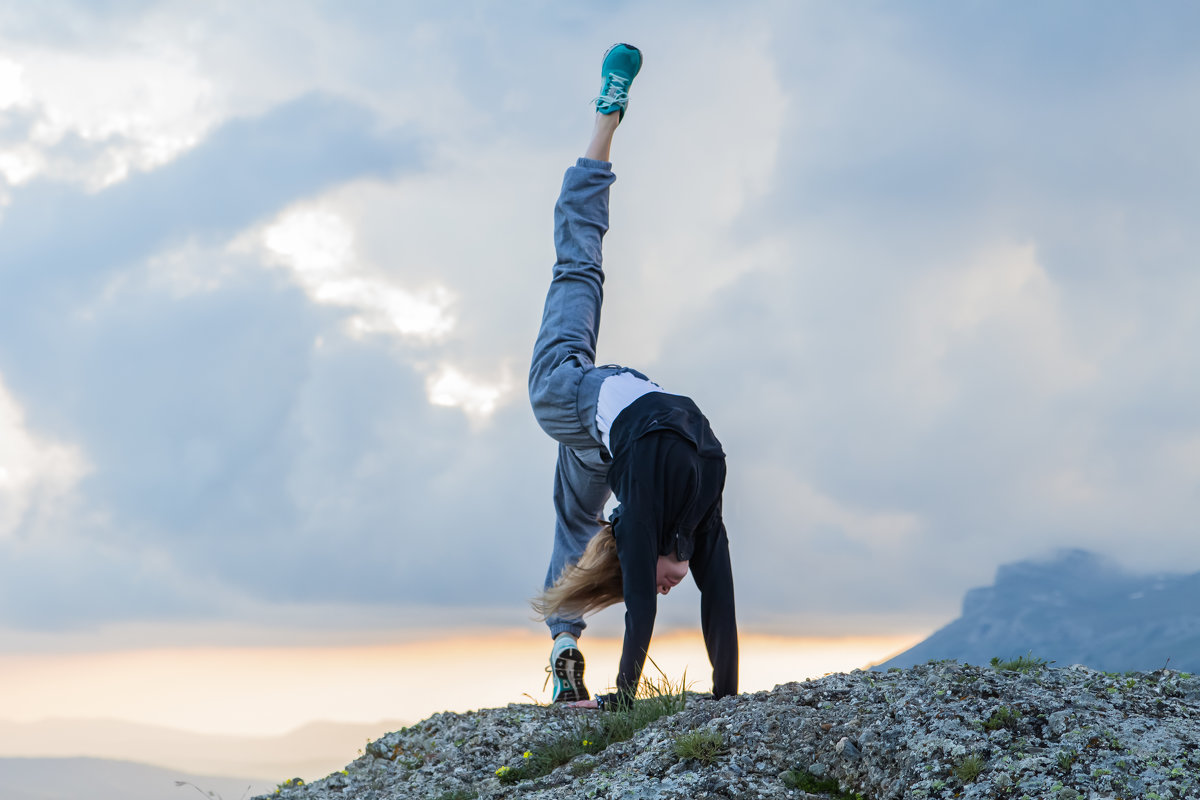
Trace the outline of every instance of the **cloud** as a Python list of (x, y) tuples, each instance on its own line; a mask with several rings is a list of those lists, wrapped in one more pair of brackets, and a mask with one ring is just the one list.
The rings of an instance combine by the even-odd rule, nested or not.
[(440, 284), (416, 293), (391, 284), (385, 276), (371, 274), (358, 263), (354, 249), (354, 232), (345, 220), (334, 212), (317, 209), (295, 209), (285, 213), (262, 232), (261, 241), (272, 259), (288, 265), (293, 271), (298, 282), (315, 302), (355, 309), (358, 313), (348, 320), (350, 334), (390, 333), (421, 338), (436, 339), (448, 333), (455, 325), (449, 312), (451, 293)]
[[(139, 616), (139, 596), (169, 615), (248, 614), (270, 607), (331, 602), (388, 608), (521, 608), (548, 558), (554, 445), (534, 425), (519, 388), (553, 259), (550, 212), (561, 174), (586, 142), (597, 55), (615, 38), (642, 43), (649, 58), (617, 142), (601, 359), (628, 363), (698, 400), (731, 456), (726, 507), (744, 620), (863, 620), (884, 606), (913, 614), (953, 613), (963, 588), (989, 580), (996, 564), (1051, 546), (1083, 545), (1161, 565), (1195, 564), (1197, 402), (1195, 232), (1189, 216), (1197, 59), (1169, 14), (1134, 16), (1116, 6), (1053, 8), (1019, 19), (997, 3), (945, 12), (788, 4), (616, 6), (598, 23), (577, 7), (535, 2), (498, 15), (458, 5), (427, 9), (256, 5), (179, 28), (181, 6), (164, 3), (8, 22), (0, 91), (8, 121), (0, 136), (7, 200), (0, 222), (0, 373), (34, 451), (74, 453), (90, 470), (57, 484), (79, 501), (74, 518), (9, 569), (58, 569), (65, 582), (19, 584), (44, 602), (20, 613), (26, 625), (70, 623), (69, 581), (105, 598), (77, 618)], [(96, 97), (81, 97), (67, 78), (94, 67)], [(694, 602), (662, 617), (690, 625)]]
[[(335, 98), (313, 95), (289, 102), (260, 117), (233, 121), (222, 127), (197, 148), (163, 168), (89, 196), (64, 187), (40, 183), (13, 193), (14, 205), (2, 223), (6, 234), (0, 256), (24, 270), (53, 269), (64, 262), (94, 274), (132, 263), (154, 251), (189, 238), (229, 235), (277, 210), (290, 199), (312, 193), (334, 183), (367, 174), (383, 177), (420, 162), (413, 143), (395, 132), (376, 132), (371, 116), (361, 108)], [(60, 229), (72, 231), (69, 241), (55, 235)]]
[(52, 517), (69, 502), (78, 482), (90, 469), (80, 450), (70, 445), (45, 440), (26, 429), (23, 411), (0, 379), (0, 541), (12, 537), (33, 537), (50, 522), (46, 517)]
[(0, 303), (8, 340), (38, 342), (34, 347), (0, 349), (6, 375), (21, 391), (29, 370), (46, 358), (59, 361), (70, 357), (52, 348), (74, 346), (63, 329), (87, 322), (74, 317), (119, 270), (136, 267), (140, 261), (187, 242), (221, 240), (275, 213), (292, 199), (365, 174), (383, 177), (418, 163), (412, 143), (397, 134), (374, 132), (370, 116), (361, 109), (334, 98), (311, 96), (288, 103), (259, 118), (232, 122), (218, 130), (201, 146), (156, 171), (87, 196), (60, 184), (35, 183), (13, 192), (10, 210), (0, 223), (0, 262), (10, 265)]
[[(222, 117), (222, 110), (213, 101), (211, 84), (196, 71), (196, 64), (182, 52), (79, 52), (36, 48), (16, 48), (18, 55), (0, 62), (0, 108), (19, 112), (29, 120), (28, 138), (19, 146), (0, 152), (0, 162), (8, 165), (4, 173), (10, 184), (20, 185), (40, 175), (64, 181), (77, 182), (94, 191), (122, 180), (133, 171), (146, 171), (166, 163), (192, 147)], [(85, 146), (70, 151), (62, 146), (73, 141)]]
[[(1192, 172), (1174, 133), (1195, 124), (1180, 84), (1195, 85), (1196, 64), (1167, 72), (1140, 44), (1167, 36), (1165, 19), (1139, 22), (1137, 44), (1121, 47), (1107, 24), (1078, 44), (1111, 83), (1089, 76), (1037, 47), (1040, 59), (1014, 65), (998, 56), (1023, 35), (1010, 20), (985, 42), (916, 12), (862, 16), (842, 9), (796, 15), (793, 27), (812, 37), (805, 47), (778, 38), (771, 56), (788, 100), (771, 181), (724, 230), (703, 230), (732, 250), (742, 269), (667, 333), (652, 375), (671, 374), (671, 387), (695, 396), (731, 455), (727, 510), (735, 558), (752, 579), (739, 584), (739, 596), (754, 608), (845, 615), (900, 601), (914, 613), (953, 608), (965, 588), (987, 582), (995, 566), (1057, 544), (1093, 547), (1142, 568), (1160, 569), (1200, 563), (1186, 520), (1197, 511), (1186, 453), (1200, 420), (1182, 407), (1195, 395), (1196, 356), (1187, 344), (1196, 316), (1183, 311), (1200, 287), (1184, 270), (1197, 243), (1184, 219), (1179, 171)], [(921, 521), (895, 550), (891, 534), (853, 535), (862, 518), (831, 513), (814, 495), (840, 508)], [(821, 565), (799, 585), (783, 565)]]
[[(36, 428), (54, 431), (95, 468), (79, 488), (87, 505), (70, 524), (131, 548), (157, 539), (162, 552), (180, 555), (168, 541), (190, 542), (193, 536), (238, 536), (257, 524), (277, 530), (289, 525), (284, 476), (288, 449), (283, 427), (296, 389), (304, 380), (307, 354), (323, 324), (305, 298), (243, 255), (214, 251), (201, 243), (226, 240), (266, 219), (299, 196), (368, 174), (383, 180), (418, 162), (410, 139), (377, 129), (366, 111), (334, 98), (311, 96), (290, 103), (259, 118), (231, 122), (193, 150), (156, 170), (87, 196), (68, 186), (34, 182), (15, 191), (10, 212), (1, 223), (0, 261), (9, 266), (2, 300), (7, 347), (0, 349), (5, 376)], [(110, 550), (104, 559), (75, 561), (81, 588), (86, 574), (105, 584), (106, 569), (139, 563)], [(163, 280), (156, 266), (175, 276), (209, 274), (199, 293), (181, 291), (178, 281)], [(200, 580), (213, 573), (211, 565), (198, 558), (195, 571)], [(108, 524), (88, 524), (88, 516), (108, 516)], [(171, 567), (159, 587), (169, 591)]]
[(464, 374), (452, 365), (443, 364), (436, 372), (428, 377), (426, 383), (426, 391), (431, 403), (437, 406), (462, 408), (471, 420), (480, 421), (487, 419), (495, 410), (500, 399), (511, 391), (511, 380), (506, 376), (495, 382), (487, 382)]

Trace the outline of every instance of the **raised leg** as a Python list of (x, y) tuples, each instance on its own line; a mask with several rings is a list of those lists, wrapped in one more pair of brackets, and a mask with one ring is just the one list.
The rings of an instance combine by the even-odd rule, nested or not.
[(593, 160), (611, 162), (611, 147), (615, 131), (620, 122), (620, 116), (616, 114), (602, 114), (597, 112), (592, 137), (583, 157)]

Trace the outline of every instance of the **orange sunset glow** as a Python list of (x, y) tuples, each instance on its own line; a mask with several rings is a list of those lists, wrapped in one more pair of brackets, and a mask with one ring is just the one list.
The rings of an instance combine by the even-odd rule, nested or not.
[[(277, 735), (314, 720), (353, 722), (399, 719), (414, 722), (443, 710), (461, 711), (524, 702), (548, 702), (551, 696), (542, 687), (548, 639), (525, 630), (483, 633), (400, 643), (334, 647), (220, 647), (148, 649), (98, 653), (0, 655), (0, 718), (20, 722), (56, 717), (117, 719), (206, 733), (249, 735)], [(918, 642), (927, 631), (879, 637), (797, 638), (744, 634), (741, 639), (741, 691), (768, 689), (777, 684), (865, 666)], [(699, 633), (675, 633), (656, 637), (650, 655), (668, 678), (677, 682), (684, 677), (695, 691), (707, 690), (710, 672)], [(589, 684), (601, 691), (615, 676), (622, 642), (616, 638), (587, 637)], [(647, 675), (656, 675), (653, 665), (647, 665)]]

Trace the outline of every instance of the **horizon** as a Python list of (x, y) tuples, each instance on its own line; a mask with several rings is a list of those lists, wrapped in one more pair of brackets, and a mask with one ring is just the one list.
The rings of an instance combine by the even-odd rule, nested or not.
[[(518, 703), (550, 703), (541, 681), (546, 637), (524, 629), (414, 640), (403, 643), (346, 646), (204, 647), (86, 653), (0, 656), (0, 757), (89, 757), (130, 761), (199, 774), (281, 780), (288, 769), (307, 780), (322, 777), (349, 761), (365, 729), (369, 740), (443, 712), (462, 713)], [(869, 666), (924, 639), (920, 632), (909, 635), (807, 638), (742, 634), (743, 693), (771, 689), (776, 685)], [(658, 679), (655, 663), (672, 683), (686, 682), (696, 692), (711, 688), (707, 660), (700, 633), (677, 631), (654, 637), (646, 675)], [(620, 637), (585, 636), (589, 681), (598, 691), (615, 677), (621, 647)], [(304, 735), (304, 748), (289, 745), (283, 754), (271, 745)], [(491, 667), (488, 682), (476, 681), (481, 654)]]
[[(0, 722), (23, 724), (61, 720), (112, 720), (213, 736), (281, 737), (314, 722), (373, 723), (389, 718), (412, 724), (440, 711), (462, 712), (523, 702), (549, 702), (549, 693), (541, 687), (547, 637), (526, 630), (486, 631), (393, 643), (346, 646), (192, 647), (85, 653), (0, 655)], [(791, 637), (742, 633), (742, 691), (770, 690), (774, 685), (867, 666), (919, 642), (929, 631), (873, 637)], [(649, 654), (673, 683), (685, 680), (697, 692), (711, 689), (710, 670), (699, 632), (675, 631), (656, 635)], [(599, 692), (614, 679), (622, 642), (619, 637), (589, 636), (583, 639), (590, 684)], [(477, 680), (481, 659), (491, 666), (488, 681)], [(648, 661), (647, 677), (658, 679), (656, 668)]]

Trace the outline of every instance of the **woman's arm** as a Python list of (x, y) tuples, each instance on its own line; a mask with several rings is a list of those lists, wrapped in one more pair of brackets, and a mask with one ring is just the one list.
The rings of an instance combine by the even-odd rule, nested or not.
[(698, 536), (691, 564), (694, 579), (701, 592), (701, 623), (706, 647), (713, 670), (713, 696), (717, 698), (737, 693), (739, 654), (733, 582), (727, 535), (718, 505), (713, 519), (705, 535)]
[(657, 561), (657, 516), (645, 513), (644, 505), (636, 503), (624, 505), (613, 526), (622, 570), (624, 602), (626, 607), (624, 640), (617, 682), (617, 694), (622, 702), (635, 696), (652, 637), (657, 611), (656, 567)]

